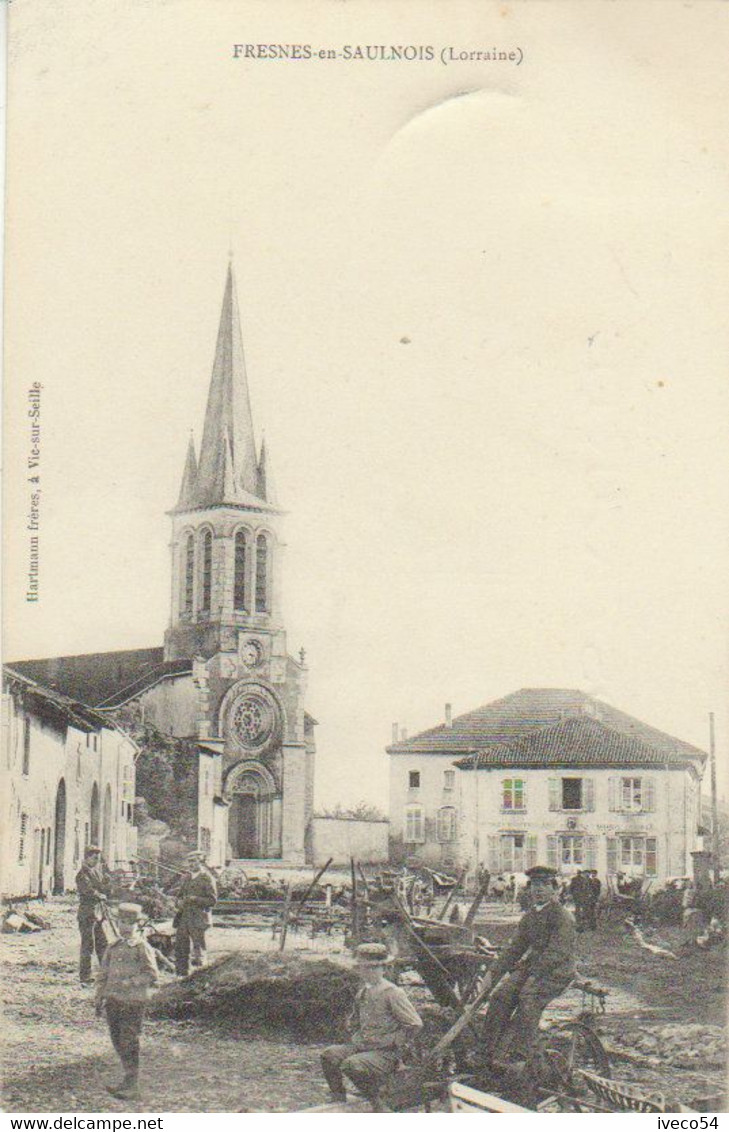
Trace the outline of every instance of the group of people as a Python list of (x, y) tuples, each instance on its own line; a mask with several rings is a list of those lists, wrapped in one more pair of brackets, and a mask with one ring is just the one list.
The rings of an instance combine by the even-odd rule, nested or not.
[[(527, 870), (529, 903), (512, 940), (486, 976), (481, 988), (491, 992), (482, 1035), (482, 1065), (498, 1067), (508, 1063), (522, 1065), (525, 1081), (532, 1075), (539, 1050), (538, 1033), (540, 1017), (547, 1005), (569, 985), (575, 975), (576, 929), (574, 920), (557, 898), (556, 870), (539, 865)], [(348, 1043), (328, 1047), (322, 1054), (322, 1068), (334, 1102), (346, 1102), (348, 1083), (366, 1098), (376, 1111), (387, 1111), (387, 1082), (399, 1065), (403, 1053), (422, 1028), (422, 1020), (403, 989), (386, 980), (385, 973), (390, 956), (384, 943), (363, 943), (355, 949), (355, 960), (363, 985), (356, 998)]]
[[(537, 866), (527, 871), (529, 904), (513, 938), (484, 979), (482, 988), (490, 991), (481, 1049), (484, 1064), (501, 1065), (515, 1056), (522, 1059), (527, 1073), (538, 1046), (538, 1025), (545, 1006), (568, 986), (575, 974), (576, 923), (558, 899), (555, 869)], [(159, 978), (155, 953), (141, 930), (142, 906), (121, 902), (113, 922), (106, 906), (112, 892), (98, 846), (89, 846), (77, 878), (81, 943), (80, 976), (83, 984), (89, 984), (94, 950), (101, 961), (96, 986), (96, 1007), (99, 1015), (105, 1014), (110, 1036), (124, 1071), (122, 1082), (108, 1090), (120, 1100), (138, 1097), (140, 1039), (147, 1001)], [(386, 1085), (424, 1023), (404, 990), (385, 978), (391, 957), (384, 943), (367, 942), (355, 948), (355, 965), (362, 982), (348, 1026), (349, 1041), (325, 1048), (321, 1056), (324, 1076), (335, 1102), (346, 1102), (348, 1087), (354, 1087), (378, 1111), (387, 1111)], [(175, 964), (179, 977), (204, 963), (205, 934), (217, 895), (214, 877), (205, 866), (202, 852), (188, 855), (187, 871), (177, 889)], [(585, 902), (589, 872), (575, 877), (573, 896), (578, 915), (589, 921), (595, 886)]]
[[(147, 1001), (159, 978), (156, 955), (141, 931), (143, 912), (141, 904), (120, 902), (113, 919), (107, 906), (113, 891), (112, 878), (104, 866), (100, 848), (91, 844), (85, 851), (83, 864), (76, 877), (77, 894), (79, 899), (78, 920), (81, 939), (79, 974), (82, 985), (93, 984), (92, 965), (95, 952), (101, 967), (96, 982), (96, 1009), (99, 1016), (105, 1014), (112, 1043), (122, 1063), (123, 1077), (119, 1084), (108, 1088), (112, 1095), (121, 1100), (133, 1099), (138, 1095), (140, 1042)], [(191, 967), (203, 966), (205, 951), (205, 935), (217, 897), (216, 881), (205, 865), (203, 852), (195, 851), (187, 856), (187, 868), (176, 888), (177, 910), (175, 917), (175, 968), (178, 976), (186, 977)]]

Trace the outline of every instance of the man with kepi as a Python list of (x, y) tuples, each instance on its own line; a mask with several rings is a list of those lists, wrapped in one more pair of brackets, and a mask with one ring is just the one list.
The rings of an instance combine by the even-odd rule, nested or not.
[(176, 974), (185, 977), (189, 972), (191, 947), (193, 968), (202, 966), (205, 949), (205, 934), (210, 922), (211, 912), (217, 900), (217, 886), (214, 878), (204, 865), (205, 853), (197, 850), (187, 854), (188, 872), (178, 892), (178, 909), (174, 921), (176, 929), (175, 946)]
[(572, 917), (555, 897), (556, 870), (543, 866), (535, 866), (528, 870), (530, 906), (521, 919), (514, 937), (489, 972), (482, 987), (493, 986), (485, 1023), (486, 1061), (507, 1062), (516, 1050), (529, 1067), (538, 1052), (538, 1031), (540, 1018), (548, 1003), (563, 991), (575, 976), (576, 931)]
[(79, 900), (78, 915), (78, 923), (81, 937), (79, 974), (82, 985), (87, 985), (93, 982), (92, 973), (92, 958), (95, 950), (99, 963), (101, 963), (107, 946), (107, 939), (104, 923), (107, 918), (106, 901), (110, 894), (111, 887), (101, 861), (101, 848), (91, 844), (86, 847), (82, 866), (76, 876), (76, 889)]

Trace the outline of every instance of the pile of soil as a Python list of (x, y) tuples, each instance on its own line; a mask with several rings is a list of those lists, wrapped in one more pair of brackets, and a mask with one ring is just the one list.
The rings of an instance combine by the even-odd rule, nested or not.
[(197, 1019), (218, 1023), (239, 1032), (263, 1034), (286, 1033), (311, 1040), (335, 1037), (352, 1008), (359, 981), (353, 972), (327, 959), (293, 953), (280, 955), (235, 953), (196, 972), (190, 977), (162, 989), (150, 1002), (150, 1013), (154, 1017)]

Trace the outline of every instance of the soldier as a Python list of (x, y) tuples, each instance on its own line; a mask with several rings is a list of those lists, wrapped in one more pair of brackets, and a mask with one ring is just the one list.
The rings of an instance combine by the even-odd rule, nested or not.
[(541, 1014), (550, 1001), (568, 986), (575, 974), (576, 933), (573, 919), (555, 897), (556, 870), (543, 866), (535, 866), (527, 871), (532, 905), (521, 920), (513, 939), (487, 975), (484, 986), (494, 986), (486, 1018), (486, 1058), (504, 1060), (514, 1046), (522, 1051), (528, 1064), (538, 1051), (537, 1036)]
[(108, 943), (103, 925), (106, 918), (106, 902), (110, 892), (110, 885), (101, 863), (101, 849), (95, 845), (88, 845), (84, 853), (84, 862), (76, 877), (76, 888), (79, 899), (78, 921), (81, 938), (79, 975), (82, 985), (88, 985), (93, 982), (92, 973), (92, 958), (95, 949), (99, 964), (102, 960)]
[(576, 929), (580, 933), (595, 925), (595, 909), (596, 901), (594, 897), (594, 889), (588, 870), (579, 870), (572, 879), (569, 886), (569, 892), (574, 904), (575, 910)]
[(97, 1016), (105, 1010), (112, 1043), (122, 1063), (124, 1078), (118, 1087), (108, 1087), (108, 1091), (119, 1100), (132, 1099), (138, 1097), (138, 1082), (141, 1033), (147, 1000), (151, 989), (158, 984), (158, 970), (153, 950), (138, 931), (138, 923), (142, 910), (140, 905), (121, 903), (118, 909), (118, 930), (120, 938), (110, 944), (105, 953), (97, 986), (96, 999)]
[(348, 1078), (372, 1105), (375, 1111), (383, 1111), (378, 1098), (381, 1088), (398, 1067), (401, 1048), (422, 1028), (422, 1021), (404, 990), (385, 979), (384, 970), (389, 957), (387, 947), (378, 943), (363, 943), (355, 949), (356, 966), (364, 985), (357, 994), (353, 1014), (350, 1020), (351, 1035), (349, 1043), (326, 1048), (321, 1055), (323, 1072), (335, 1102), (345, 1103), (347, 1098), (344, 1077)]
[(203, 966), (203, 954), (205, 950), (205, 934), (211, 918), (211, 911), (217, 900), (217, 887), (214, 879), (204, 865), (205, 854), (200, 851), (194, 851), (187, 855), (188, 874), (182, 883), (178, 892), (178, 910), (174, 921), (176, 929), (175, 948), (176, 974), (183, 977), (189, 973), (190, 961), (190, 950), (192, 946), (192, 967)]

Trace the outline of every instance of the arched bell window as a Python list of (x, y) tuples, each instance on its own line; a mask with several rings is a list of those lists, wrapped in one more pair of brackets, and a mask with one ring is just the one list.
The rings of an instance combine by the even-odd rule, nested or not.
[(213, 537), (210, 529), (203, 532), (201, 547), (202, 556), (201, 569), (201, 580), (200, 609), (209, 613), (211, 607), (212, 585), (212, 559)]
[(235, 536), (234, 553), (234, 610), (244, 612), (247, 608), (246, 580), (247, 562), (247, 539), (245, 531), (238, 531)]
[(182, 577), (182, 602), (183, 612), (187, 613), (191, 613), (193, 608), (193, 596), (195, 552), (194, 537), (190, 533), (186, 538), (184, 544), (183, 566)]
[(255, 603), (256, 612), (270, 612), (270, 557), (269, 538), (264, 532), (257, 536), (256, 545)]

